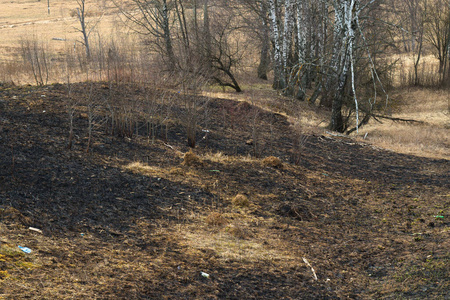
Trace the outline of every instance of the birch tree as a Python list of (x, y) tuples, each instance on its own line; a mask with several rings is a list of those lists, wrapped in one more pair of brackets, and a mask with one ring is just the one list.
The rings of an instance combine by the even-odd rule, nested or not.
[[(359, 119), (358, 78), (365, 75), (358, 72), (370, 74), (376, 71), (373, 59), (369, 60), (370, 52), (367, 40), (364, 44), (364, 29), (358, 20), (363, 19), (365, 23), (372, 16), (368, 13), (376, 0), (321, 0), (317, 1), (307, 0), (269, 0), (268, 4), (273, 44), (273, 50), (274, 88), (281, 90), (286, 94), (313, 102), (321, 95), (320, 105), (331, 108), (331, 116), (329, 128), (336, 131), (343, 132), (347, 129), (350, 116), (343, 117), (343, 110), (354, 111), (356, 120), (356, 131), (360, 123)], [(373, 82), (380, 79), (374, 75), (368, 78)], [(328, 34), (329, 26), (332, 30), (332, 35)], [(365, 59), (365, 67), (361, 62)], [(291, 44), (295, 40), (295, 47)]]
[[(335, 18), (333, 46), (332, 73), (329, 78), (334, 77), (331, 81), (332, 85), (331, 87), (335, 89), (332, 102), (332, 114), (329, 129), (336, 131), (343, 132), (345, 128), (342, 116), (342, 107), (345, 95), (345, 89), (348, 79), (350, 70), (354, 71), (353, 66), (353, 52), (355, 15), (357, 12), (355, 5), (355, 0), (348, 1), (342, 0), (334, 0), (333, 5), (335, 12)], [(352, 71), (352, 85), (354, 86), (354, 73)]]
[(283, 60), (283, 53), (282, 51), (283, 47), (282, 40), (283, 42), (282, 32), (280, 26), (280, 12), (279, 14), (280, 7), (277, 0), (269, 0), (268, 3), (270, 20), (271, 20), (272, 33), (273, 45), (273, 66), (274, 72), (273, 89), (284, 89), (286, 86), (285, 78), (285, 74), (283, 69), (284, 65)]

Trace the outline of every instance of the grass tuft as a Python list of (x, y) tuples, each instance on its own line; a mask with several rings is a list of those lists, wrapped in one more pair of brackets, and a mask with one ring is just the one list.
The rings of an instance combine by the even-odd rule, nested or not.
[(184, 156), (184, 160), (183, 160), (182, 164), (186, 166), (197, 166), (202, 165), (202, 160), (191, 150), (187, 152), (186, 152)]
[(250, 203), (247, 197), (248, 196), (246, 196), (242, 194), (238, 194), (232, 199), (232, 203), (234, 206), (241, 207), (248, 207)]
[(206, 219), (206, 223), (211, 226), (223, 226), (227, 224), (228, 224), (228, 220), (221, 214), (217, 212), (212, 212), (214, 213), (209, 214)]
[(274, 168), (281, 168), (283, 167), (283, 163), (282, 162), (278, 157), (271, 156), (264, 158), (263, 161), (262, 160), (263, 165)]

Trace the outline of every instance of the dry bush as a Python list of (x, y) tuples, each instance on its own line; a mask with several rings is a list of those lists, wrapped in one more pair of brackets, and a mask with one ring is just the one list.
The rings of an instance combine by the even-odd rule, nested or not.
[(269, 157), (264, 158), (262, 162), (264, 166), (275, 168), (282, 168), (283, 166), (283, 165), (282, 161), (278, 158), (273, 156), (269, 156)]
[(232, 200), (232, 204), (235, 206), (240, 207), (248, 207), (250, 203), (248, 199), (245, 195), (241, 194), (237, 194)]
[(182, 164), (186, 166), (198, 166), (202, 164), (202, 160), (191, 150), (187, 152), (186, 152), (184, 156), (184, 160), (183, 160)]
[(21, 53), (24, 65), (28, 67), (28, 69), (33, 76), (35, 81), (37, 85), (42, 85), (47, 84), (49, 77), (50, 60), (49, 53), (48, 45), (38, 41), (36, 37), (32, 38), (26, 39), (21, 40)]
[(213, 212), (206, 217), (206, 223), (211, 226), (223, 226), (227, 224), (228, 224), (228, 220), (221, 214), (217, 212)]
[(205, 86), (209, 85), (210, 80), (208, 76), (209, 73), (204, 69), (204, 63), (197, 60), (189, 60), (185, 62), (182, 62), (182, 66), (178, 71), (173, 78), (174, 82), (181, 90), (179, 91), (180, 99), (183, 110), (181, 115), (179, 116), (186, 130), (188, 147), (195, 148), (197, 142), (196, 138), (198, 127), (202, 125), (207, 127), (209, 113), (208, 109), (209, 97), (200, 97)]

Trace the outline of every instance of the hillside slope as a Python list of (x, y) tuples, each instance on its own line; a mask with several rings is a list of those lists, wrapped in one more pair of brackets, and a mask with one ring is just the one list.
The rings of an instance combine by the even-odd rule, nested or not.
[[(64, 85), (41, 87), (0, 87), (0, 298), (65, 299), (74, 298), (97, 299), (335, 299), (346, 298), (363, 299), (404, 297), (411, 299), (443, 299), (450, 296), (450, 220), (449, 161), (411, 156), (384, 150), (350, 139), (317, 134), (304, 137), (300, 146), (296, 142), (298, 135), (285, 117), (245, 103), (222, 99), (212, 99), (207, 102), (208, 121), (197, 128), (196, 162), (184, 161), (186, 134), (179, 116), (183, 116), (183, 107), (174, 107), (180, 114), (173, 114), (167, 141), (158, 138), (153, 144), (143, 134), (123, 139), (106, 134), (102, 127), (95, 128), (94, 143), (89, 153), (85, 153), (87, 120), (81, 103), (75, 118), (75, 137), (73, 149), (67, 151), (68, 125)], [(74, 85), (74, 97), (84, 98), (84, 84)], [(29, 247), (33, 251), (28, 254), (21, 251), (17, 245)], [(94, 87), (100, 98), (104, 87), (99, 84)], [(281, 158), (281, 164), (264, 158), (270, 156)], [(234, 199), (237, 194), (245, 195), (249, 202)], [(42, 233), (30, 230), (29, 226), (40, 229)]]

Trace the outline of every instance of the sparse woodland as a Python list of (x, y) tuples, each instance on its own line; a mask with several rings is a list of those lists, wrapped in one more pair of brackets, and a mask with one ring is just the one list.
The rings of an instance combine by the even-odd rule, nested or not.
[[(197, 93), (215, 84), (241, 93), (241, 79), (250, 76), (270, 80), (274, 89), (285, 95), (331, 111), (327, 128), (343, 133), (356, 131), (378, 115), (385, 115), (390, 104), (389, 93), (392, 87), (407, 86), (447, 87), (449, 69), (448, 65), (449, 33), (449, 3), (442, 1), (417, 0), (377, 1), (212, 1), (95, 1), (77, 0), (71, 10), (71, 16), (76, 20), (71, 30), (79, 34), (73, 46), (67, 43), (66, 49), (55, 54), (46, 41), (39, 41), (37, 37), (23, 36), (16, 59), (22, 60), (22, 66), (5, 63), (5, 68), (12, 71), (4, 76), (6, 81), (19, 82), (25, 77), (39, 85), (51, 82), (85, 81), (89, 80), (159, 86)], [(99, 29), (99, 23), (106, 17), (114, 18), (117, 34), (106, 34)], [(412, 62), (406, 67), (397, 57), (401, 54), (407, 55)], [(430, 57), (436, 58), (431, 63), (423, 60)]]
[(450, 0), (72, 0), (68, 1), (0, 0), (5, 17), (0, 18), (0, 249), (0, 299), (447, 299), (450, 295), (450, 189)]

